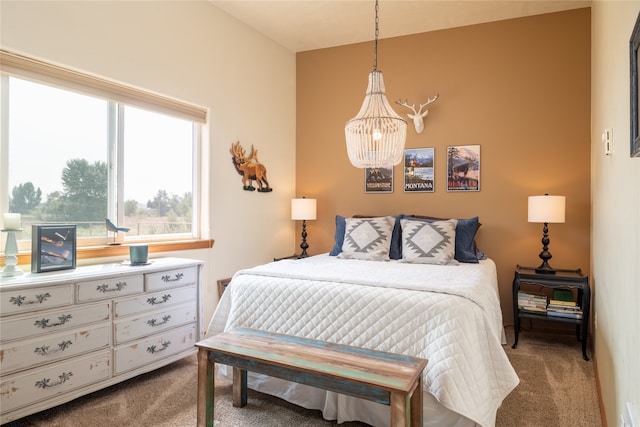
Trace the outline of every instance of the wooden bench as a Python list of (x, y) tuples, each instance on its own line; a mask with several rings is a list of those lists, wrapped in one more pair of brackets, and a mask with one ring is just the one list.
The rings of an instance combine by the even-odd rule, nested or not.
[(427, 363), (425, 359), (371, 350), (244, 328), (240, 328), (213, 336), (197, 343), (198, 351), (198, 375), (197, 426), (202, 427), (214, 427), (214, 363), (233, 366), (233, 407), (244, 407), (247, 402), (247, 370), (385, 404), (391, 406), (391, 427), (422, 426), (422, 373)]

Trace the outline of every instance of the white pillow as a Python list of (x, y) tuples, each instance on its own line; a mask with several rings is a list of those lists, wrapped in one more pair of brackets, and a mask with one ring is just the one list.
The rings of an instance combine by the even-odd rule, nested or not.
[(456, 226), (458, 221), (454, 219), (443, 221), (426, 222), (401, 219), (402, 237), (402, 261), (410, 263), (437, 264), (444, 265), (452, 263), (455, 253), (455, 234)]
[(338, 256), (339, 258), (384, 261), (389, 260), (389, 252), (392, 233), (395, 221), (394, 217), (389, 216), (385, 217), (365, 218), (346, 218), (344, 241), (343, 240), (342, 251)]

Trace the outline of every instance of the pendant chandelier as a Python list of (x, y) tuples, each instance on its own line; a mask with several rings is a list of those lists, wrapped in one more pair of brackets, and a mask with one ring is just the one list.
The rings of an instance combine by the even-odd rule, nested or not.
[(381, 71), (377, 70), (378, 24), (378, 0), (375, 1), (375, 28), (374, 65), (369, 77), (368, 86), (365, 98), (360, 110), (357, 115), (346, 123), (345, 132), (347, 151), (350, 162), (357, 168), (368, 168), (391, 167), (399, 163), (403, 157), (406, 138), (407, 122), (392, 109), (386, 97), (383, 79)]

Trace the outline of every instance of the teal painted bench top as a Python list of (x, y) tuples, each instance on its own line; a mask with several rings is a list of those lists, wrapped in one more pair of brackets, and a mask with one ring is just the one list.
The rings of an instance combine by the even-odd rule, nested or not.
[(237, 328), (198, 342), (198, 423), (199, 427), (214, 427), (214, 364), (218, 363), (233, 366), (233, 406), (242, 407), (247, 404), (247, 371), (259, 373), (381, 403), (391, 407), (391, 427), (422, 426), (422, 373), (427, 363), (425, 359), (314, 340), (245, 328)]

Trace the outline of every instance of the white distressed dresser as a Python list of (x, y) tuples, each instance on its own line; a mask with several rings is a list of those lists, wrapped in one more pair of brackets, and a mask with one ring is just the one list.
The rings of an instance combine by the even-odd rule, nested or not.
[(158, 368), (195, 353), (195, 343), (201, 339), (202, 305), (201, 301), (202, 261), (176, 258), (158, 258), (143, 266), (131, 266), (118, 263), (79, 267), (74, 269), (0, 279), (0, 424), (67, 402), (75, 398)]

